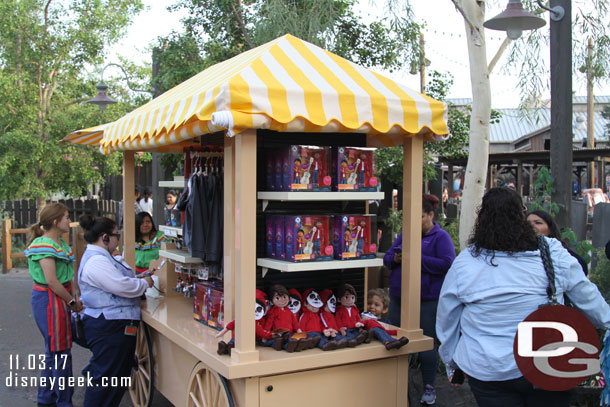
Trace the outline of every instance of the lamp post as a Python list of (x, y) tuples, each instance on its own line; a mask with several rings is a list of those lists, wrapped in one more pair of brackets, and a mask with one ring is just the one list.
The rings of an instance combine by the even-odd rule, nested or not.
[[(544, 6), (541, 1), (536, 0), (540, 7), (550, 12), (550, 54), (551, 76), (551, 138), (550, 149), (551, 173), (555, 181), (555, 191), (552, 195), (553, 202), (559, 204), (560, 210), (556, 218), (560, 227), (571, 227), (572, 157), (572, 72), (571, 0), (550, 0), (551, 7)], [(523, 10), (520, 0), (510, 0), (505, 12), (483, 23), (486, 28), (506, 31), (511, 38), (524, 30), (536, 29), (542, 27), (545, 21)], [(523, 16), (521, 12), (525, 13), (529, 16)]]
[(126, 72), (121, 65), (114, 63), (109, 63), (102, 68), (100, 82), (95, 86), (98, 90), (98, 94), (93, 98), (87, 101), (87, 102), (98, 106), (100, 110), (106, 110), (107, 105), (116, 103), (118, 102), (106, 94), (106, 90), (107, 92), (108, 87), (103, 80), (104, 71), (111, 66), (117, 67), (121, 70), (125, 77), (126, 82), (129, 89), (136, 92), (144, 92), (148, 93), (153, 94), (153, 92), (146, 90), (137, 89), (133, 88), (129, 80), (128, 76)]

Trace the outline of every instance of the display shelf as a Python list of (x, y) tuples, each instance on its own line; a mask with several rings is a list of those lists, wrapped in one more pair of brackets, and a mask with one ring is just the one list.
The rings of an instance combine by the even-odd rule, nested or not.
[(200, 264), (204, 262), (201, 259), (190, 256), (188, 252), (180, 250), (177, 250), (159, 250), (159, 256), (167, 258), (175, 261), (180, 263), (189, 264)]
[(352, 260), (311, 261), (307, 262), (291, 262), (268, 258), (259, 258), (257, 261), (257, 265), (263, 267), (263, 275), (265, 275), (268, 269), (273, 269), (285, 272), (316, 271), (317, 270), (331, 270), (357, 268), (375, 267), (379, 267), (383, 265), (383, 258)]
[(175, 227), (163, 225), (159, 225), (159, 230), (163, 232), (166, 236), (171, 237), (175, 237), (182, 236), (183, 232), (181, 227)]
[(184, 188), (185, 184), (184, 185), (184, 180), (180, 181), (172, 180), (174, 181), (159, 181), (159, 187), (173, 188), (177, 188), (181, 189)]
[(358, 200), (362, 201), (373, 200), (380, 200), (384, 199), (384, 192), (314, 192), (270, 191), (261, 191), (257, 193), (257, 197), (259, 200), (263, 200), (263, 212), (266, 208), (269, 201), (349, 201)]

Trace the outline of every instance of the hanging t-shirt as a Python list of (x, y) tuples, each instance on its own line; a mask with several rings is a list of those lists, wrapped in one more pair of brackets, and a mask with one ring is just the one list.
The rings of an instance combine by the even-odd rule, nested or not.
[(136, 252), (136, 268), (148, 268), (151, 261), (159, 258), (159, 250), (161, 246), (161, 243), (167, 240), (163, 232), (157, 231), (155, 237), (151, 240), (147, 242), (136, 242), (135, 246)]
[(42, 284), (47, 284), (42, 268), (39, 262), (42, 258), (51, 257), (55, 259), (56, 267), (56, 275), (59, 282), (63, 284), (72, 280), (74, 274), (73, 263), (75, 259), (71, 249), (64, 240), (60, 238), (60, 244), (57, 244), (53, 239), (46, 237), (37, 237), (32, 242), (24, 252), (25, 255), (28, 259), (28, 266), (30, 275), (35, 282)]

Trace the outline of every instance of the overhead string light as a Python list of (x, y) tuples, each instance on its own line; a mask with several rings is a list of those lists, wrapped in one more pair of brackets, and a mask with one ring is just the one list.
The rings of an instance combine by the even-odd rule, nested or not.
[[(465, 38), (465, 34), (461, 33), (459, 33), (447, 32), (433, 29), (425, 28), (423, 30), (425, 33), (432, 34), (440, 35), (447, 38), (447, 37), (464, 38)], [(486, 39), (490, 40), (501, 41), (502, 41), (506, 38), (499, 36), (492, 35), (490, 36), (486, 36)]]

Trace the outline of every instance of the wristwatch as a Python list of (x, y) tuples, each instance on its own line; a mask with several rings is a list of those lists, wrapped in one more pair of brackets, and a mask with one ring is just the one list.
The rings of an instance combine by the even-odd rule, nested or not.
[(74, 297), (67, 303), (68, 307), (72, 308), (71, 307), (76, 304), (76, 299)]

